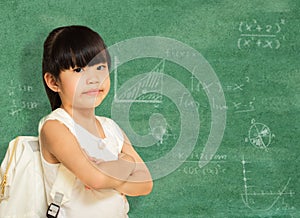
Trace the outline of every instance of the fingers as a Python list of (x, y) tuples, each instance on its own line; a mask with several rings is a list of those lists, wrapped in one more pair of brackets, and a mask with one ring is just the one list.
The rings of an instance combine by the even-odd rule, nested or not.
[(90, 156), (89, 155), (85, 149), (83, 147), (82, 149), (83, 151), (86, 155), (90, 161), (96, 164), (99, 164), (105, 160), (102, 159), (98, 159), (94, 157)]
[(102, 163), (103, 162), (105, 161), (102, 159), (95, 159), (95, 163), (98, 164)]
[(135, 159), (131, 156), (125, 153), (121, 153), (118, 155), (119, 159), (125, 160), (126, 161), (135, 163)]

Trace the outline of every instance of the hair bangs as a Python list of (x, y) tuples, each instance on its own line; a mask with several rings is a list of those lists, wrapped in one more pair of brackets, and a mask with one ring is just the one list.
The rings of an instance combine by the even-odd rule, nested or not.
[[(93, 65), (106, 62), (106, 63), (110, 64), (110, 58), (108, 52), (106, 51), (106, 47), (101, 38), (97, 35), (91, 34), (92, 33), (87, 34), (82, 32), (71, 32), (65, 31), (60, 35), (59, 39), (57, 39), (55, 48), (53, 54), (55, 58), (56, 65), (59, 66), (59, 70), (64, 70), (77, 67), (93, 66)], [(72, 37), (70, 36), (72, 33)]]

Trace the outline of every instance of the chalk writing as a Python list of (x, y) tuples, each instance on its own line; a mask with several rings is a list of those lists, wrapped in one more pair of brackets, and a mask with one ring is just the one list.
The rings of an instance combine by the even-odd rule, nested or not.
[[(251, 100), (247, 100), (244, 102), (238, 101), (234, 101), (230, 102), (231, 106), (234, 110), (234, 113), (244, 113), (251, 112), (255, 111), (255, 97), (251, 97), (253, 98)], [(225, 86), (225, 90), (228, 92), (237, 93), (237, 94), (242, 93), (247, 91), (246, 89), (248, 84), (250, 83), (250, 79), (247, 75), (245, 78), (245, 81), (241, 82), (234, 82)]]
[(226, 105), (217, 104), (214, 97), (213, 99), (212, 97), (212, 107), (213, 109), (222, 110), (227, 110), (228, 108), (228, 106)]
[(9, 85), (7, 89), (8, 95), (10, 97), (11, 101), (9, 112), (9, 115), (14, 116), (18, 115), (21, 112), (25, 110), (33, 110), (37, 109), (39, 104), (38, 103), (37, 101), (26, 101), (18, 98), (16, 97), (22, 95), (20, 94), (26, 95), (27, 92), (29, 94), (33, 92), (33, 86), (29, 85), (19, 84), (15, 84), (14, 80), (11, 80)]
[[(229, 105), (223, 105), (216, 103), (215, 99), (216, 98), (212, 97), (211, 107), (214, 109), (219, 110), (233, 110), (234, 113), (246, 113), (255, 111), (255, 104), (256, 98), (254, 97), (248, 100), (246, 98), (243, 102), (236, 100), (238, 101), (232, 101), (227, 104)], [(223, 92), (223, 88), (220, 82), (213, 82), (207, 83), (203, 82), (201, 83), (195, 79), (193, 75), (190, 79), (191, 79), (191, 83), (190, 87), (192, 92), (199, 92), (204, 91), (207, 93), (209, 93), (216, 88), (220, 93)], [(236, 94), (243, 94), (243, 92), (246, 92), (247, 84), (250, 83), (250, 79), (247, 75), (244, 82), (233, 82), (224, 86), (224, 91), (229, 93)], [(190, 105), (195, 104), (198, 109), (199, 107), (199, 102), (195, 101), (196, 102), (185, 102), (185, 104)]]
[(194, 100), (190, 98), (187, 98), (187, 96), (191, 96), (189, 95), (191, 94), (186, 92), (182, 94), (183, 95), (179, 97), (180, 100), (179, 105), (187, 109), (199, 109), (199, 104), (200, 106), (199, 102)]
[[(209, 166), (207, 166), (204, 168), (197, 167), (193, 166), (187, 166), (182, 169), (184, 170), (179, 170), (179, 172), (182, 172), (187, 175), (202, 175), (207, 176), (211, 175), (212, 176), (216, 176), (221, 174), (225, 174), (226, 173), (226, 169), (219, 164), (213, 164)], [(190, 160), (189, 162), (191, 162)]]
[(255, 111), (254, 103), (255, 101), (255, 97), (253, 97), (252, 100), (246, 103), (238, 102), (233, 101), (232, 104), (235, 111), (233, 112), (238, 113), (243, 113)]
[[(295, 211), (296, 208), (285, 200), (287, 199), (283, 197), (281, 203), (282, 206), (281, 207), (277, 207), (276, 210), (279, 211), (284, 211), (292, 217), (293, 217), (291, 213), (290, 215), (289, 212), (294, 211)], [(291, 197), (295, 194), (294, 192), (290, 192), (290, 197)]]
[(195, 160), (200, 160), (200, 159), (205, 161), (208, 160), (219, 162), (226, 161), (228, 157), (227, 156), (226, 154), (216, 154), (212, 155), (195, 152), (192, 152), (190, 156), (190, 159)]
[[(227, 161), (227, 157), (228, 158), (226, 154), (220, 154), (210, 155), (193, 151), (188, 159), (188, 160), (183, 161), (183, 163), (190, 163), (194, 164), (195, 163), (199, 163), (200, 160), (204, 161), (208, 161), (209, 160), (212, 164), (203, 168), (199, 167), (199, 165), (197, 166), (186, 166), (182, 169), (177, 170), (187, 175), (202, 175), (207, 176), (212, 175), (210, 176), (215, 176), (226, 173), (226, 170), (221, 164)], [(181, 160), (182, 156), (179, 152), (175, 158)]]
[(281, 40), (285, 40), (285, 36), (281, 34), (282, 30), (282, 26), (285, 25), (285, 20), (281, 18), (280, 22), (272, 23), (268, 23), (264, 24), (259, 22), (255, 19), (251, 20), (253, 21), (241, 21), (238, 28), (240, 33), (240, 36), (237, 41), (237, 47), (240, 49), (247, 49), (257, 47), (255, 48), (270, 49), (279, 49), (281, 46)]
[(223, 84), (223, 88), (222, 86), (219, 81), (216, 85), (220, 88), (218, 89), (224, 89), (225, 92), (233, 92), (231, 93), (238, 92), (242, 92), (250, 82), (250, 77), (246, 76), (243, 80), (244, 81), (237, 82), (231, 81), (231, 83), (227, 84)]
[(272, 134), (270, 128), (266, 125), (265, 124), (256, 122), (255, 119), (252, 119), (250, 128), (248, 132), (248, 136), (245, 140), (246, 142), (250, 142), (253, 145), (258, 148), (267, 150), (268, 146), (271, 144), (272, 138), (276, 137), (274, 136), (276, 135)]
[[(223, 90), (221, 85), (220, 82), (212, 82), (208, 83), (204, 82), (201, 83), (200, 81), (196, 80), (194, 76), (192, 76), (190, 77), (191, 81), (191, 92), (197, 92), (206, 91), (204, 92), (209, 93), (212, 91), (210, 90), (215, 90), (216, 86), (219, 93), (223, 93)], [(227, 110), (228, 108), (229, 107), (225, 104), (218, 104), (213, 96), (211, 99), (212, 100), (211, 105), (212, 108), (218, 110)], [(190, 106), (194, 106), (198, 109), (200, 105), (199, 102), (195, 101), (191, 102), (185, 102), (185, 104)], [(183, 96), (180, 98), (183, 99)]]

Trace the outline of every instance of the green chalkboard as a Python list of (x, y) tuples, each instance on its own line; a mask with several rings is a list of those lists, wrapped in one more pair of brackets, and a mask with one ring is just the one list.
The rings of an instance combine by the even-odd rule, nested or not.
[(87, 25), (101, 34), (109, 48), (113, 60), (111, 74), (112, 85), (109, 96), (97, 110), (97, 114), (112, 117), (124, 130), (149, 167), (154, 179), (154, 188), (149, 196), (130, 198), (130, 217), (265, 217), (300, 217), (299, 123), (300, 101), (300, 2), (296, 0), (241, 0), (213, 1), (195, 0), (123, 0), (90, 0), (84, 1), (72, 0), (2, 0), (0, 4), (1, 30), (0, 34), (1, 64), (0, 73), (1, 111), (0, 130), (0, 157), (2, 161), (9, 141), (18, 135), (37, 135), (38, 121), (51, 111), (42, 83), (41, 62), (43, 41), (51, 30), (59, 26), (75, 24)]

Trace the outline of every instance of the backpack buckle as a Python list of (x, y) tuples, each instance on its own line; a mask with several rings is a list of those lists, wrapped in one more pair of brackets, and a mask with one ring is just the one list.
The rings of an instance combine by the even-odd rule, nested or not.
[(47, 211), (46, 217), (49, 218), (57, 218), (60, 210), (60, 206), (63, 199), (63, 194), (59, 192), (57, 192), (55, 193), (54, 202), (56, 203), (51, 203), (48, 208)]
[(56, 204), (52, 203), (51, 203), (48, 208), (47, 211), (46, 217), (49, 218), (57, 218), (58, 215), (60, 210), (60, 206)]

